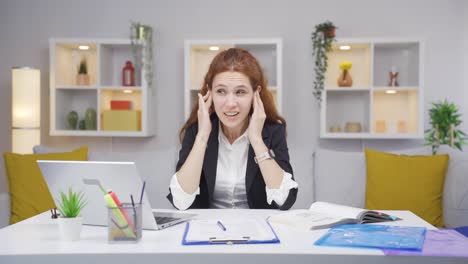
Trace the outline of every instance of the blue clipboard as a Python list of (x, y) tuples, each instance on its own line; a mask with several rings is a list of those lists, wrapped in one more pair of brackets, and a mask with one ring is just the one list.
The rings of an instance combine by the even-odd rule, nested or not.
[(268, 221), (265, 221), (272, 233), (274, 238), (267, 240), (260, 240), (252, 239), (247, 236), (232, 238), (221, 238), (211, 237), (207, 240), (201, 241), (191, 241), (187, 240), (187, 236), (189, 232), (190, 228), (190, 222), (187, 221), (182, 240), (182, 245), (222, 245), (245, 244), (266, 244), (281, 243), (276, 233), (273, 228)]
[(353, 247), (369, 248), (411, 250), (421, 250), (424, 243), (426, 231), (426, 227), (410, 227), (398, 226), (380, 225), (358, 224), (347, 224), (333, 227), (323, 236), (314, 243), (315, 245), (322, 246)]

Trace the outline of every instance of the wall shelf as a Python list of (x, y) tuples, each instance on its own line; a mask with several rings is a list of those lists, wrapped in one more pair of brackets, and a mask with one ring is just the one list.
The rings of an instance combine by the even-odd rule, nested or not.
[[(409, 39), (339, 39), (332, 46), (329, 56), (328, 68), (326, 74), (325, 87), (321, 109), (321, 123), (320, 138), (347, 139), (423, 139), (423, 79), (422, 64), (423, 44), (421, 40)], [(353, 79), (353, 85), (349, 87), (338, 87), (337, 83), (340, 73), (339, 64), (343, 61), (351, 61), (353, 65), (349, 72)], [(398, 73), (398, 86), (389, 86), (390, 82), (389, 72), (395, 68)], [(357, 124), (361, 127), (360, 132), (346, 128), (349, 123)], [(340, 50), (343, 45), (351, 46), (349, 50)]]
[[(152, 114), (152, 91), (146, 82), (142, 80), (141, 76), (145, 76), (144, 67), (139, 71), (135, 70), (135, 86), (122, 86), (122, 69), (127, 61), (131, 61), (135, 68), (132, 52), (143, 52), (143, 43), (139, 43), (132, 48), (130, 39), (50, 39), (50, 136), (100, 136), (123, 137), (146, 137), (155, 135), (155, 129)], [(104, 113), (111, 110), (110, 103), (113, 100), (130, 101), (131, 109), (127, 110), (133, 114), (133, 119), (123, 119), (122, 124), (134, 124), (133, 128), (109, 128), (104, 126)], [(84, 119), (86, 110), (90, 108), (96, 110), (96, 129), (90, 130), (82, 130), (70, 128), (66, 117), (70, 111), (77, 111), (80, 120)], [(87, 62), (90, 79), (89, 85), (77, 85), (76, 75), (79, 63), (84, 58)], [(113, 119), (118, 119), (121, 110), (112, 109)], [(80, 45), (87, 45), (89, 50), (79, 50)], [(108, 126), (111, 121), (107, 116)]]

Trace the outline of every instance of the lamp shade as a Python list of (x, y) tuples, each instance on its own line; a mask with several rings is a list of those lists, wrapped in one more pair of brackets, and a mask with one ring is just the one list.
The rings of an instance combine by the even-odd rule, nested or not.
[(40, 143), (40, 70), (27, 67), (16, 67), (12, 69), (12, 150), (16, 153), (31, 153), (33, 146)]
[(12, 152), (22, 154), (28, 154), (32, 153), (32, 150), (33, 146), (40, 144), (40, 128), (36, 128), (38, 129), (12, 129)]

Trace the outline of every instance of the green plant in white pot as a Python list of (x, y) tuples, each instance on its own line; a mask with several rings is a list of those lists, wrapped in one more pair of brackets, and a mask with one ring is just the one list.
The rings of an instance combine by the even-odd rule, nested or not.
[(80, 214), (82, 209), (85, 207), (86, 203), (83, 192), (74, 192), (70, 187), (67, 193), (60, 191), (60, 198), (58, 201), (58, 209), (60, 213), (60, 217), (58, 218), (60, 231), (61, 233), (62, 239), (72, 241), (79, 240), (80, 236), (83, 219)]
[(458, 107), (454, 103), (450, 103), (446, 100), (442, 101), (432, 103), (432, 107), (429, 112), (431, 128), (426, 130), (425, 145), (431, 145), (433, 155), (435, 155), (440, 145), (449, 145), (450, 147), (462, 150), (462, 146), (467, 144), (466, 134), (457, 128), (462, 122), (461, 115), (458, 111)]
[(88, 67), (87, 62), (85, 57), (83, 57), (80, 62), (78, 68), (76, 80), (78, 86), (79, 85), (86, 86), (90, 84), (90, 78), (88, 74)]

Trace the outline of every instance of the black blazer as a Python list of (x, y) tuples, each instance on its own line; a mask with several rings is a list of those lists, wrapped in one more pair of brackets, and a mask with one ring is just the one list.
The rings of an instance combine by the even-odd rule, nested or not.
[[(189, 209), (210, 208), (212, 198), (215, 185), (218, 155), (218, 148), (219, 144), (218, 140), (219, 120), (215, 113), (211, 115), (212, 126), (212, 130), (209, 137), (202, 167), (202, 173), (200, 181), (200, 194), (196, 196), (195, 200)], [(281, 208), (273, 201), (271, 205), (267, 203), (265, 183), (259, 167), (254, 160), (255, 153), (251, 145), (249, 146), (246, 175), (245, 180), (248, 204), (250, 209), (276, 209), (287, 210), (293, 205), (296, 199), (298, 189), (294, 188), (290, 190), (287, 198)], [(276, 161), (281, 168), (292, 175), (293, 171), (289, 161), (289, 156), (285, 133), (285, 128), (282, 124), (276, 123), (269, 123), (265, 122), (262, 132), (262, 137), (266, 146), (274, 151)], [(179, 171), (189, 154), (193, 146), (198, 130), (198, 124), (196, 123), (187, 129), (184, 137), (179, 155), (179, 160), (176, 167), (176, 171)], [(168, 200), (173, 204), (173, 198), (171, 192), (167, 196)]]

